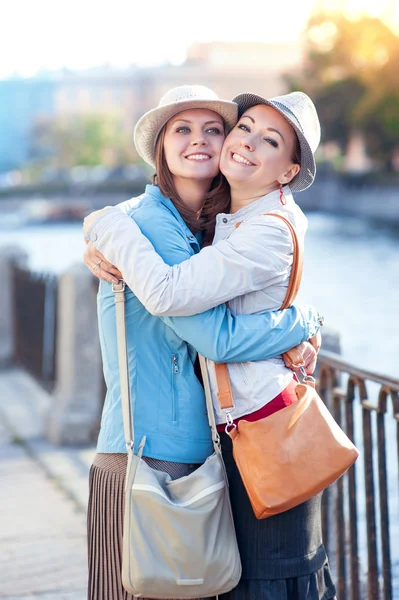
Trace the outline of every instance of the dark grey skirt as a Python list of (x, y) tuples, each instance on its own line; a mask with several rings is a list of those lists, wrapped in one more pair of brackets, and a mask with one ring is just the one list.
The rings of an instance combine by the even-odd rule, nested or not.
[(259, 520), (255, 517), (232, 454), (232, 443), (227, 434), (221, 433), (222, 450), (230, 487), (230, 494), (243, 570), (241, 581), (233, 591), (218, 597), (223, 600), (332, 600), (336, 593), (322, 540), (321, 509), (321, 494), (290, 510), (270, 518)]
[[(335, 597), (335, 591), (321, 537), (320, 495), (291, 510), (271, 518), (259, 521), (254, 515), (231, 453), (231, 440), (222, 433), (222, 445), (230, 486), (230, 492), (243, 568), (243, 576), (238, 586), (232, 592), (219, 596), (219, 600), (330, 600)], [(88, 565), (89, 569), (88, 600), (135, 600), (124, 589), (121, 582), (124, 487), (127, 459), (126, 454), (96, 454), (90, 473), (90, 487), (88, 511)], [(197, 466), (146, 459), (151, 466), (168, 472), (173, 479), (189, 474)]]
[[(124, 504), (124, 486), (127, 463), (127, 454), (96, 454), (90, 470), (89, 485), (89, 498), (87, 520), (88, 542), (88, 600), (134, 600), (134, 597), (123, 588), (121, 579), (122, 565), (122, 547)], [(145, 459), (151, 467), (167, 472), (174, 479), (190, 474), (198, 466), (178, 463), (160, 461), (152, 459)]]

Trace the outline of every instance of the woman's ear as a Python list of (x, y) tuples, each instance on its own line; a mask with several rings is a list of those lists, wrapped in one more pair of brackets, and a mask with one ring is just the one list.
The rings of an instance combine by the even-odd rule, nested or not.
[(283, 184), (287, 184), (299, 173), (300, 169), (300, 165), (296, 163), (294, 163), (279, 179), (279, 183)]

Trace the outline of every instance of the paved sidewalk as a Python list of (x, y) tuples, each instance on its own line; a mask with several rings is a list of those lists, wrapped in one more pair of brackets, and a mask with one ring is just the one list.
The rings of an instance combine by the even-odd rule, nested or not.
[(94, 452), (94, 446), (87, 448), (57, 448), (43, 438), (43, 417), (51, 398), (24, 372), (18, 370), (0, 371), (0, 599), (5, 600), (86, 600), (87, 575), (86, 540), (86, 512), (88, 488), (88, 472)]

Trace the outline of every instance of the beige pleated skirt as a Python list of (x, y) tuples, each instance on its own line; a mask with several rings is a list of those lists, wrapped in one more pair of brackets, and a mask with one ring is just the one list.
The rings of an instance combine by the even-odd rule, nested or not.
[[(134, 600), (133, 596), (126, 592), (122, 585), (121, 577), (122, 567), (122, 548), (124, 501), (124, 486), (127, 463), (127, 454), (96, 454), (90, 471), (89, 486), (89, 499), (87, 520), (88, 538), (88, 600)], [(168, 472), (173, 479), (190, 474), (198, 466), (179, 463), (167, 462), (150, 459), (144, 459), (153, 468)]]

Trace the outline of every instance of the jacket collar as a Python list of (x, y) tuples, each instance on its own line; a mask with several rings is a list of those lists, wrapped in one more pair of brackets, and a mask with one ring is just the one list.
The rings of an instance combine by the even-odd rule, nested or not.
[(189, 243), (193, 245), (197, 252), (198, 250), (198, 244), (202, 244), (202, 234), (201, 232), (196, 235), (194, 235), (185, 222), (181, 216), (179, 212), (170, 198), (165, 197), (161, 192), (158, 186), (151, 184), (147, 184), (145, 189), (145, 193), (156, 199), (156, 200), (164, 205), (174, 216), (177, 220), (185, 235)]
[[(280, 190), (275, 190), (252, 202), (234, 213), (222, 213), (217, 216), (217, 222), (220, 222), (234, 224), (258, 215), (276, 210), (280, 210), (284, 208), (280, 202)], [(288, 185), (283, 187), (286, 206), (290, 207), (294, 202), (291, 191)]]

